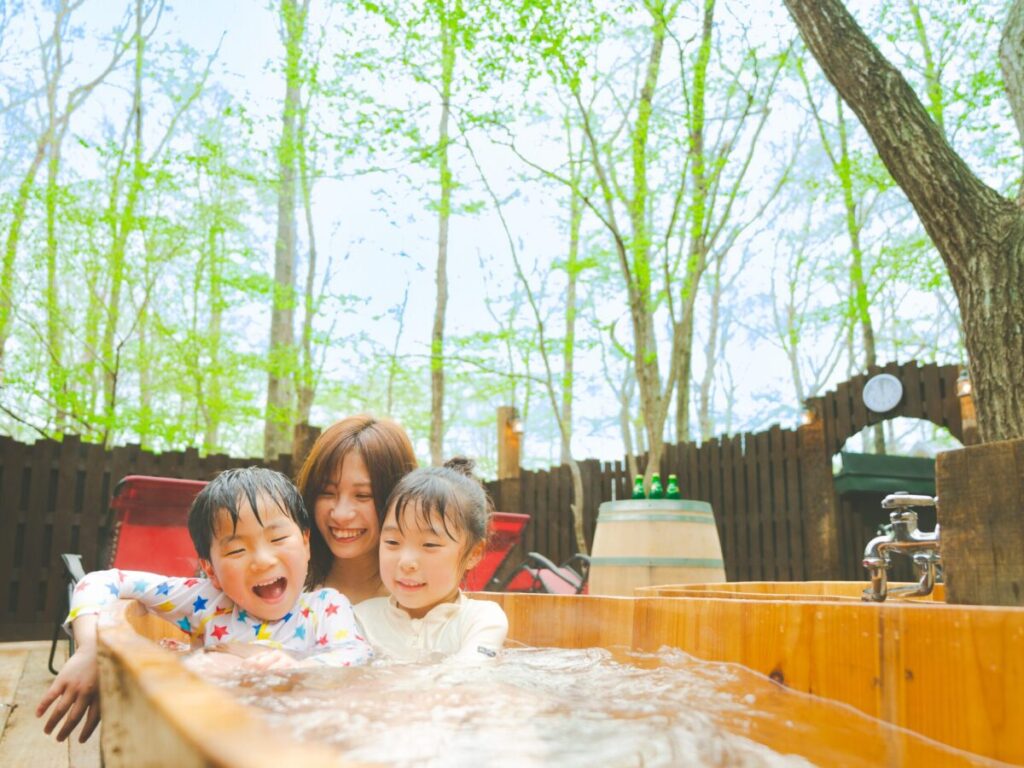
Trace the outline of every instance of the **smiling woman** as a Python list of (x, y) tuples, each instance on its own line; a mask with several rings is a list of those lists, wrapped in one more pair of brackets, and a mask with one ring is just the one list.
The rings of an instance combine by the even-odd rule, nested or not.
[(326, 429), (316, 441), (298, 474), (296, 481), (304, 502), (315, 518), (310, 537), (311, 555), (308, 584), (330, 587), (346, 595), (353, 604), (387, 594), (380, 575), (378, 556), (381, 524), (388, 496), (401, 478), (417, 466), (411, 441), (403, 428), (395, 422), (363, 414), (346, 418)]

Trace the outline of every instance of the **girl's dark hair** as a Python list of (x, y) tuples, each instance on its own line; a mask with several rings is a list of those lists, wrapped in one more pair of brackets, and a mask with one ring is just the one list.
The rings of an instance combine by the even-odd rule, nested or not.
[(275, 505), (305, 532), (311, 528), (311, 518), (297, 489), (285, 475), (270, 469), (254, 466), (226, 470), (219, 474), (200, 491), (190, 507), (188, 526), (190, 535), (200, 559), (209, 560), (213, 533), (220, 510), (226, 510), (230, 516), (233, 527), (237, 527), (240, 502), (245, 498), (259, 523), (264, 525), (260, 515), (260, 505), (265, 511), (270, 504)]
[[(382, 523), (387, 507), (387, 499), (400, 478), (418, 466), (411, 441), (403, 428), (394, 421), (361, 414), (338, 421), (323, 432), (317, 439), (296, 478), (296, 484), (308, 509), (313, 515), (317, 497), (326, 486), (336, 481), (346, 456), (353, 451), (361, 456), (369, 474), (378, 521)], [(313, 525), (310, 537), (311, 558), (308, 585), (313, 586), (323, 583), (331, 568), (333, 556), (318, 527)]]
[(450, 459), (444, 466), (418, 469), (406, 475), (395, 487), (389, 499), (387, 508), (394, 510), (395, 524), (403, 531), (403, 514), (410, 505), (414, 508), (417, 522), (422, 526), (433, 530), (431, 515), (435, 514), (439, 517), (445, 534), (453, 540), (458, 540), (454, 532), (464, 531), (467, 537), (466, 554), (474, 546), (487, 538), (487, 531), (492, 505), (482, 485), (472, 472), (475, 463), (470, 459), (461, 456)]

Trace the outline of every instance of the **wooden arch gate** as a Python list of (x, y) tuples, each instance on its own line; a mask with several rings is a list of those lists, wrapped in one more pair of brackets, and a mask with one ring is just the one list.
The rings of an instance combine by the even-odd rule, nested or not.
[[(910, 362), (876, 366), (837, 386), (835, 390), (808, 400), (805, 422), (794, 429), (775, 425), (761, 432), (719, 436), (698, 444), (689, 442), (665, 446), (660, 469), (663, 477), (676, 473), (685, 497), (709, 502), (715, 511), (727, 577), (732, 581), (763, 580), (777, 581), (860, 578), (859, 555), (866, 543), (862, 533), (845, 526), (833, 480), (832, 459), (850, 437), (866, 427), (899, 416), (927, 420), (946, 429), (964, 444), (972, 443), (973, 413), (969, 396), (958, 396), (959, 366)], [(537, 551), (560, 563), (577, 551), (571, 512), (573, 485), (568, 465), (535, 471), (523, 470), (517, 478), (493, 482), (490, 491), (506, 511), (524, 511), (533, 517), (523, 539), (523, 551)], [(629, 498), (632, 483), (626, 459), (610, 462), (588, 459), (579, 462), (583, 491), (583, 519), (586, 544), (591, 546), (601, 501)], [(902, 397), (895, 407), (883, 414), (867, 409), (862, 396), (866, 382), (881, 372), (893, 375), (902, 383)], [(639, 456), (638, 464), (643, 470), (647, 456)]]

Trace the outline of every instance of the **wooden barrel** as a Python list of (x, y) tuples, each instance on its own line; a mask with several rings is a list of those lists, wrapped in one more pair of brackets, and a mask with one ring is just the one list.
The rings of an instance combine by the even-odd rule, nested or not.
[(725, 574), (721, 548), (711, 505), (703, 501), (689, 500), (625, 500), (601, 503), (591, 554), (589, 581), (589, 594), (633, 596), (635, 588), (665, 584), (725, 582)]

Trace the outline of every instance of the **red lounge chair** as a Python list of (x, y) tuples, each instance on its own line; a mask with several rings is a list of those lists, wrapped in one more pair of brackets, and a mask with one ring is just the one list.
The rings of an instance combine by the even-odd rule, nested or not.
[(491, 518), (487, 547), (484, 555), (480, 562), (465, 574), (463, 582), (463, 589), (470, 591), (496, 590), (497, 583), (493, 576), (520, 540), (529, 518), (527, 514), (495, 512)]
[[(206, 483), (202, 481), (134, 475), (123, 477), (115, 488), (108, 515), (109, 546), (105, 548), (108, 557), (98, 565), (99, 569), (143, 570), (170, 576), (192, 576), (199, 572), (198, 558), (187, 529), (188, 513), (193, 500)], [(85, 574), (79, 554), (61, 554), (68, 579), (68, 601), (75, 585)], [(65, 606), (54, 630), (48, 668), (56, 675), (53, 663), (61, 626), (67, 610)]]
[(517, 567), (499, 587), (497, 591), (561, 594), (586, 594), (590, 560), (588, 555), (577, 553), (560, 565), (556, 565), (546, 557), (536, 552), (530, 552), (524, 562)]

